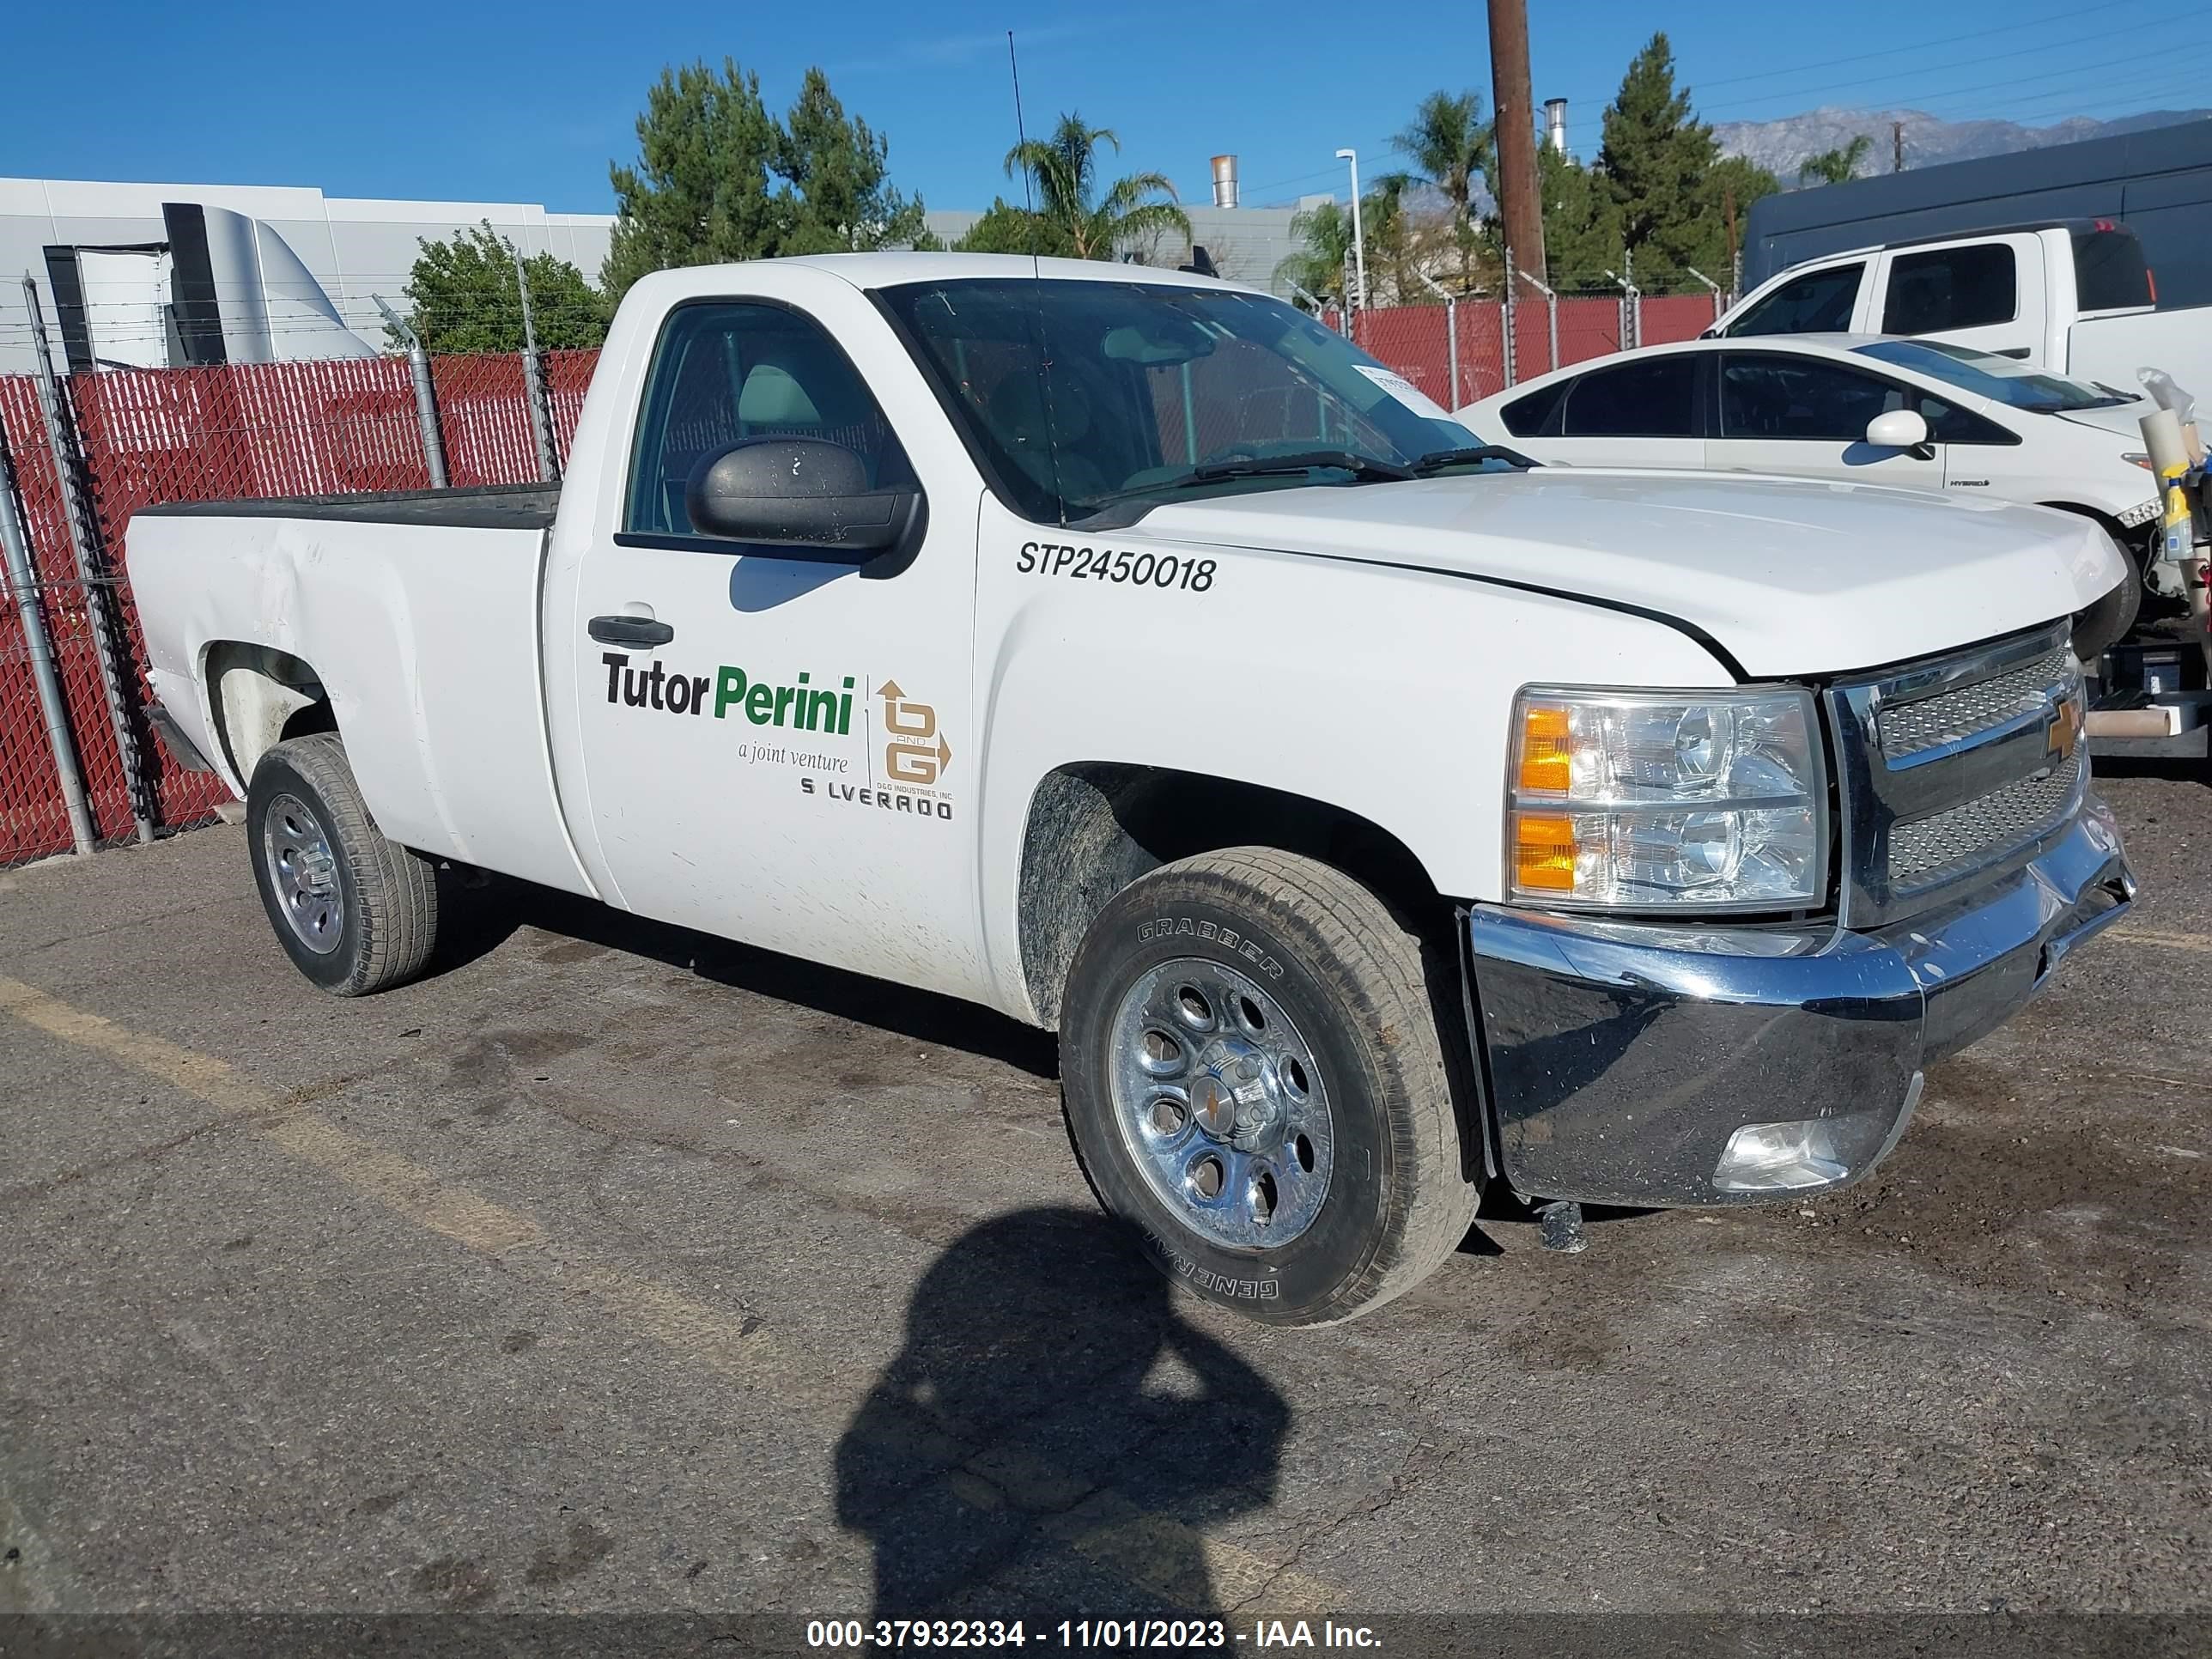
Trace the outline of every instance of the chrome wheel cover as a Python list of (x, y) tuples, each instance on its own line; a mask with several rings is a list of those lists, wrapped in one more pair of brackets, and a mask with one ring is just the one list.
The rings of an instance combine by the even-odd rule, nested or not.
[(1334, 1165), (1334, 1133), (1326, 1084), (1310, 1046), (1280, 1005), (1258, 982), (1237, 969), (1202, 957), (1164, 962), (1139, 978), (1121, 999), (1109, 1031), (1109, 1082), (1115, 1120), (1133, 1160), (1155, 1195), (1188, 1227), (1212, 1243), (1246, 1249), (1278, 1249), (1311, 1226), (1325, 1202)]
[(297, 796), (288, 793), (273, 797), (264, 815), (261, 848), (272, 894), (293, 935), (316, 955), (326, 955), (338, 948), (343, 929), (343, 896), (331, 841), (313, 810)]

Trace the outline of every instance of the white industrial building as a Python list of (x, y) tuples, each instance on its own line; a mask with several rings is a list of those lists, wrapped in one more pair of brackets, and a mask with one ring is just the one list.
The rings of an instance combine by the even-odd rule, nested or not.
[[(21, 276), (32, 277), (56, 353), (74, 371), (113, 367), (166, 367), (374, 356), (387, 347), (377, 297), (405, 312), (404, 288), (422, 240), (447, 239), (485, 222), (528, 256), (548, 252), (597, 280), (616, 221), (611, 214), (552, 213), (538, 204), (330, 198), (312, 186), (170, 185), (0, 178), (0, 374), (28, 373), (34, 361)], [(1200, 247), (1223, 277), (1279, 291), (1276, 270), (1297, 247), (1291, 228), (1295, 208), (1240, 206), (1233, 155), (1214, 158), (1212, 202), (1185, 204), (1194, 234), (1121, 252), (1151, 264), (1185, 264)], [(929, 213), (928, 228), (950, 244), (980, 216), (966, 210)]]
[(20, 277), (32, 276), (55, 347), (77, 368), (373, 356), (386, 340), (374, 296), (383, 295), (404, 312), (404, 288), (423, 239), (446, 239), (486, 221), (527, 256), (548, 251), (597, 279), (615, 220), (613, 215), (551, 213), (539, 204), (329, 198), (313, 187), (166, 185), (0, 178), (0, 373), (27, 372), (33, 361)]

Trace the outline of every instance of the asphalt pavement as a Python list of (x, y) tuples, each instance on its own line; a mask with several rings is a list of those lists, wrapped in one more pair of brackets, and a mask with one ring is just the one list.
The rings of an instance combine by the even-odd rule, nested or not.
[(729, 1613), (804, 1622), (904, 1611), (1052, 1625), (1067, 1618), (1455, 1613), (1486, 1617), (1790, 1612), (2201, 1613), (2212, 1588), (2212, 788), (2180, 772), (2107, 780), (2146, 891), (2014, 1024), (1934, 1072), (1915, 1127), (1875, 1177), (1844, 1194), (1757, 1211), (1593, 1215), (1583, 1254), (1545, 1253), (1528, 1218), (1496, 1206), (1442, 1273), (1375, 1317), (1320, 1332), (1269, 1332), (1169, 1291), (1100, 1222), (1065, 1141), (1049, 1039), (982, 1012), (526, 890), (484, 895), (462, 949), (428, 981), (349, 1003), (311, 990), (270, 936), (234, 826), (0, 877), (0, 1613)]

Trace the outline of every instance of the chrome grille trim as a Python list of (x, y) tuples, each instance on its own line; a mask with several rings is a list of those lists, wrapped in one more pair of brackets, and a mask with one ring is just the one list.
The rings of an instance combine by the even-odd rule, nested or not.
[(2054, 697), (2063, 694), (2072, 671), (2071, 653), (2063, 647), (1973, 684), (1912, 701), (1878, 706), (1875, 720), (1881, 752), (1892, 769), (1936, 750), (1948, 751), (1973, 744), (1992, 730), (2021, 719), (2044, 715)]
[(1824, 701), (1835, 737), (1843, 848), (1840, 919), (1852, 928), (1885, 925), (1931, 907), (1972, 881), (1990, 878), (2032, 858), (2078, 813), (2089, 773), (2081, 751), (2081, 678), (2068, 648), (2069, 623), (2063, 618), (2043, 628), (1936, 659), (1906, 665), (1827, 688)]

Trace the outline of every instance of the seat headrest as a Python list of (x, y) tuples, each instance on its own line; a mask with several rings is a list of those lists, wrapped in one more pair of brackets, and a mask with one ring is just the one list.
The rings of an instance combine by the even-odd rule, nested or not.
[(823, 418), (811, 398), (787, 370), (771, 363), (761, 363), (749, 372), (738, 395), (737, 411), (738, 421), (750, 425), (820, 425)]

